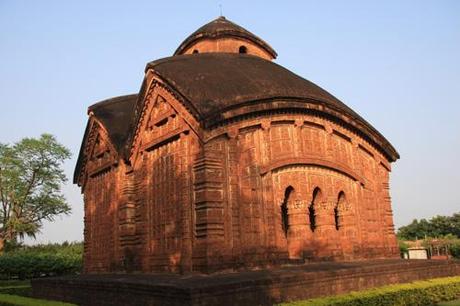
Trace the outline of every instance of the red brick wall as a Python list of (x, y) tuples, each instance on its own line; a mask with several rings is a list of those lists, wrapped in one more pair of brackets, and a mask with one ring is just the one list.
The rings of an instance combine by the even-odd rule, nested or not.
[(129, 165), (117, 157), (102, 130), (93, 132), (101, 134), (101, 140), (92, 142), (96, 152), (106, 152), (93, 157), (86, 170), (88, 177), (84, 185), (85, 203), (85, 272), (101, 272), (119, 270), (163, 271), (184, 272), (193, 270), (208, 271), (277, 264), (291, 260), (355, 260), (367, 258), (386, 258), (399, 256), (394, 234), (388, 181), (390, 166), (383, 154), (356, 133), (333, 121), (308, 114), (273, 113), (243, 118), (205, 131), (165, 85), (155, 81), (146, 95), (140, 122), (137, 127)]
[(137, 135), (132, 162), (133, 180), (136, 187), (134, 193), (135, 213), (135, 234), (137, 243), (129, 247), (135, 255), (135, 268), (146, 272), (167, 270), (177, 272), (191, 270), (192, 243), (193, 237), (192, 220), (193, 216), (192, 207), (192, 162), (198, 148), (198, 138), (192, 127), (186, 122), (186, 115), (181, 115), (185, 110), (177, 103), (169, 92), (160, 86), (156, 86), (147, 97), (142, 119), (137, 131)]
[[(307, 115), (271, 115), (242, 121), (218, 128), (205, 134), (209, 138), (203, 150), (216, 156), (214, 163), (223, 177), (216, 190), (216, 181), (211, 189), (220, 193), (209, 197), (210, 203), (219, 198), (218, 210), (214, 205), (208, 212), (219, 213), (220, 219), (212, 218), (214, 231), (220, 230), (212, 241), (220, 253), (212, 255), (219, 259), (216, 268), (226, 266), (226, 260), (248, 266), (268, 263), (274, 260), (304, 258), (310, 260), (334, 260), (395, 257), (399, 256), (394, 235), (388, 187), (388, 165), (383, 155), (359, 136), (334, 123), (324, 119)], [(318, 187), (321, 196), (314, 200), (315, 227), (312, 231), (308, 208), (313, 200), (313, 192)], [(281, 206), (286, 199), (289, 229), (283, 233)], [(292, 188), (293, 192), (285, 199), (287, 188)]]
[(84, 247), (84, 264), (86, 272), (97, 272), (113, 271), (119, 269), (119, 255), (118, 220), (120, 195), (119, 190), (120, 174), (122, 174), (118, 167), (112, 166), (117, 157), (115, 151), (109, 142), (107, 136), (104, 131), (99, 125), (95, 125), (93, 132), (94, 136), (92, 141), (93, 149), (87, 165), (88, 177), (85, 183), (84, 194), (85, 211), (84, 226), (85, 226), (84, 235), (85, 242)]

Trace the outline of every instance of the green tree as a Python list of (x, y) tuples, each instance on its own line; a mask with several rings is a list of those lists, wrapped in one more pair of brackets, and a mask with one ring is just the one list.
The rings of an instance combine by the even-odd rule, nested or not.
[(12, 145), (0, 143), (0, 250), (2, 250), (5, 242), (10, 242), (25, 236), (35, 237), (42, 225), (43, 221), (53, 221), (55, 217), (61, 214), (69, 214), (71, 209), (61, 192), (61, 186), (67, 180), (62, 168), (63, 162), (71, 156), (69, 150), (62, 145), (50, 134), (42, 134), (39, 139), (31, 138), (25, 138)]
[(450, 219), (451, 229), (451, 233), (459, 238), (460, 238), (460, 213), (454, 213), (452, 217)]
[(431, 236), (434, 237), (445, 236), (443, 235), (451, 234), (452, 226), (451, 221), (451, 217), (443, 216), (436, 216), (430, 219), (431, 227)]
[(409, 224), (405, 226), (399, 228), (397, 234), (400, 239), (413, 240), (417, 239), (422, 239), (426, 237), (442, 237), (448, 235), (453, 235), (460, 238), (460, 213), (456, 213), (451, 216), (436, 216), (430, 219), (431, 220), (421, 219), (419, 222), (416, 218)]

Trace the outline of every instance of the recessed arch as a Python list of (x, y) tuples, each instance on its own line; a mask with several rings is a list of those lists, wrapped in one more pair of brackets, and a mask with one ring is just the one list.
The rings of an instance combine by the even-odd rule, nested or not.
[(281, 204), (280, 208), (281, 216), (281, 220), (282, 230), (286, 239), (288, 237), (289, 225), (289, 201), (293, 198), (295, 191), (293, 187), (292, 186), (288, 186), (285, 190), (283, 202)]
[(239, 48), (239, 53), (242, 54), (246, 54), (247, 52), (247, 47), (243, 45), (242, 44)]
[(200, 52), (196, 49), (194, 49), (192, 53), (194, 54), (198, 54)]
[(342, 224), (341, 216), (343, 207), (346, 201), (346, 199), (344, 191), (340, 191), (338, 195), (338, 199), (336, 205), (334, 209), (334, 214), (335, 226), (336, 230), (339, 230), (341, 228)]
[(313, 191), (312, 201), (311, 202), (308, 208), (308, 215), (310, 224), (310, 228), (312, 232), (314, 232), (316, 228), (316, 211), (317, 205), (321, 202), (322, 198), (322, 193), (320, 188), (316, 187)]

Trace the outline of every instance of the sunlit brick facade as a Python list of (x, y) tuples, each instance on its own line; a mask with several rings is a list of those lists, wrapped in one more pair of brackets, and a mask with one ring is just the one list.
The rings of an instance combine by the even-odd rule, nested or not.
[(237, 269), (324, 260), (352, 260), (399, 257), (399, 253), (394, 234), (389, 186), (390, 164), (400, 157), (388, 141), (368, 123), (344, 104), (319, 87), (271, 61), (277, 56), (275, 51), (261, 39), (222, 17), (197, 30), (180, 45), (174, 56), (152, 62), (147, 65), (143, 84), (138, 94), (113, 98), (89, 107), (89, 119), (73, 181), (81, 186), (85, 204), (85, 248), (84, 263), (86, 272), (139, 271), (209, 272), (226, 269)]

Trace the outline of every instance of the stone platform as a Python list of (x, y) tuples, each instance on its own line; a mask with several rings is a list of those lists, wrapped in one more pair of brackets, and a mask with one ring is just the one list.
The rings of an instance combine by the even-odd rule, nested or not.
[(370, 261), (342, 263), (332, 262), (280, 267), (275, 269), (202, 275), (191, 274), (187, 275), (165, 274), (106, 274), (38, 279), (32, 281), (32, 290), (35, 297), (65, 301), (83, 305), (220, 305), (270, 305), (281, 302), (337, 294), (390, 284), (401, 283), (432, 278), (460, 275), (460, 261), (422, 260), (376, 260)]

